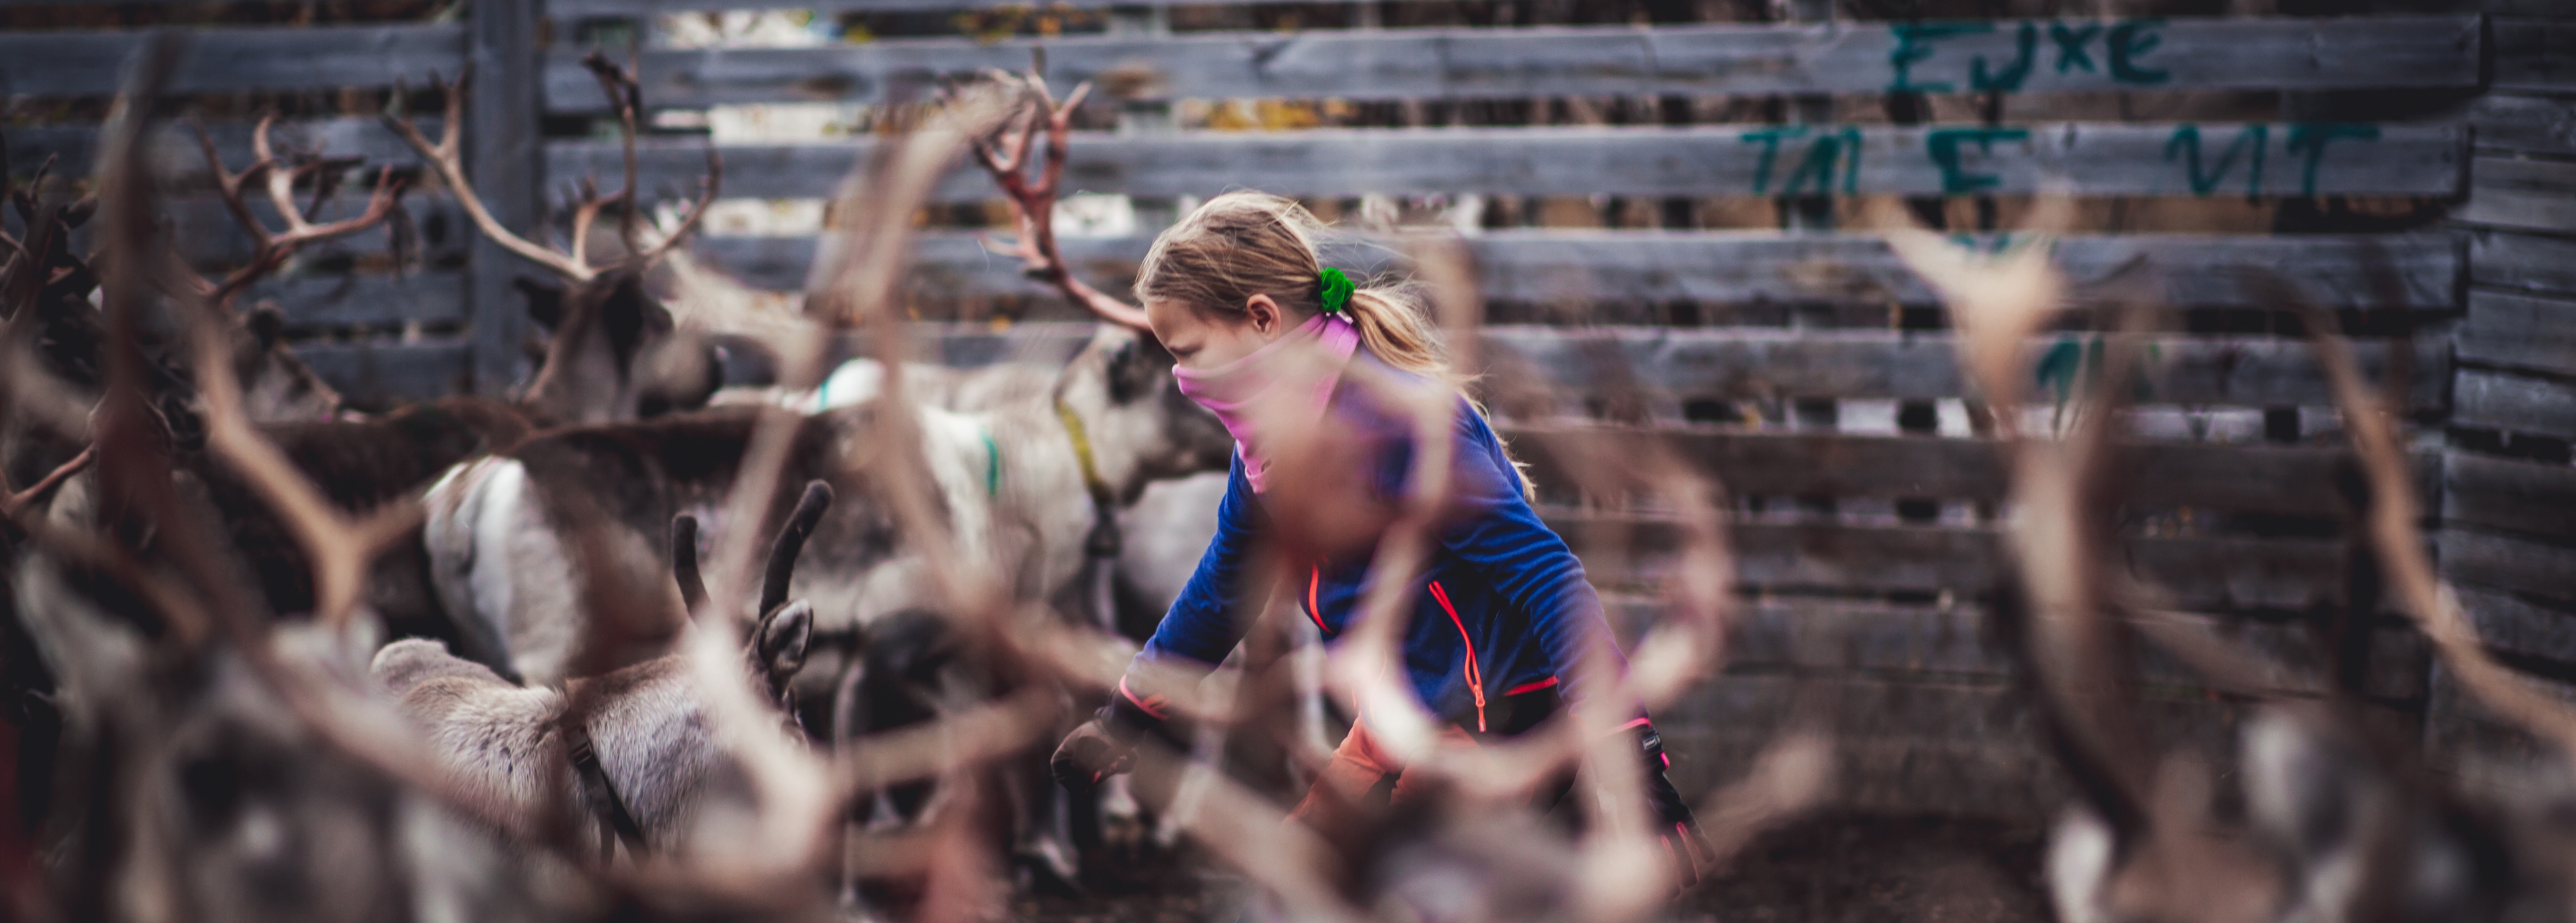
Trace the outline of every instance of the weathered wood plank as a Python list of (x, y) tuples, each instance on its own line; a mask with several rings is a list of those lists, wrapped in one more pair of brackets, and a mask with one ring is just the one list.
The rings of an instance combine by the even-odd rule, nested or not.
[[(1574, 424), (1510, 424), (1503, 431), (1537, 483), (1551, 496), (1571, 495), (1580, 482), (1578, 473), (1610, 459), (1643, 457), (1659, 446), (1694, 464), (1740, 496), (1923, 498), (2000, 501), (2009, 487), (1994, 443), (1982, 439), (1745, 431), (1702, 426), (1645, 428)], [(2123, 445), (2124, 467), (2134, 472), (2121, 497), (2131, 505), (2337, 516), (2350, 510), (2339, 484), (2350, 452), (2333, 447), (2140, 442)]]
[[(172, 197), (165, 205), (178, 251), (194, 265), (235, 266), (252, 256), (253, 243), (220, 201), (211, 195)], [(451, 196), (433, 195), (406, 195), (403, 205), (419, 233), (415, 241), (421, 262), (435, 267), (461, 261), (475, 234), (467, 217)], [(327, 254), (385, 254), (391, 243), (387, 227), (379, 226), (308, 247), (303, 256), (308, 259)], [(339, 220), (357, 215), (365, 208), (365, 193), (341, 195), (321, 211), (322, 220)], [(254, 215), (273, 228), (284, 227), (263, 197), (249, 201)], [(84, 238), (94, 228), (84, 227)]]
[(2452, 424), (2561, 438), (2576, 438), (2576, 387), (2557, 382), (2488, 371), (2463, 369), (2454, 383)]
[[(345, 118), (281, 121), (272, 129), (272, 140), (281, 147), (299, 151), (321, 150), (330, 157), (361, 156), (369, 166), (418, 164), (418, 155), (375, 118)], [(33, 172), (48, 156), (57, 158), (56, 173), (86, 173), (95, 159), (100, 127), (85, 124), (12, 127), (0, 132), (8, 144), (12, 169), (22, 176)], [(192, 187), (210, 186), (210, 175), (193, 129), (186, 125), (164, 124), (154, 133), (145, 151), (151, 170), (165, 182)], [(254, 123), (220, 122), (206, 125), (230, 169), (239, 170), (253, 161), (251, 139)], [(423, 131), (436, 138), (442, 119), (422, 119)]]
[[(1772, 598), (1744, 603), (1737, 609), (1727, 649), (1729, 667), (1738, 670), (1838, 671), (1880, 678), (1939, 681), (1967, 677), (1993, 681), (2009, 680), (2016, 672), (2013, 662), (1986, 631), (1987, 611), (1972, 605), (1941, 607)], [(2333, 657), (2307, 625), (2235, 618), (2185, 617), (2196, 629), (2224, 643), (2248, 648), (2264, 670), (2255, 679), (2265, 691), (2315, 694), (2332, 683)], [(2427, 680), (2423, 644), (2407, 629), (2389, 628), (2374, 633), (2372, 661), (2365, 670), (2368, 695), (2387, 699), (2420, 699)], [(2179, 689), (2210, 688), (2210, 679), (2145, 644), (2140, 677), (2147, 683)], [(1607, 602), (1619, 619), (1642, 624), (1655, 618), (1661, 607), (1655, 600), (1615, 597)]]
[[(797, 9), (809, 9), (818, 13), (835, 12), (866, 13), (891, 12), (924, 12), (1003, 9), (1028, 10), (1026, 0), (800, 0)], [(648, 15), (704, 11), (717, 8), (708, 6), (709, 0), (554, 0), (547, 5), (547, 15), (557, 18), (590, 17), (634, 18)], [(1111, 7), (1162, 7), (1184, 5), (1225, 6), (1277, 2), (1273, 0), (1052, 0), (1047, 6), (1071, 9), (1103, 9)], [(1384, 0), (1397, 3), (1420, 2), (1424, 0)], [(107, 2), (111, 0), (76, 0), (76, 2)], [(30, 0), (0, 0), (0, 2), (34, 2)]]
[(2454, 588), (2453, 593), (2484, 644), (2493, 650), (2576, 665), (2576, 611), (2541, 605), (2512, 595), (2463, 586)]
[(2567, 602), (2576, 602), (2576, 549), (2472, 529), (2444, 528), (2436, 537), (2440, 573), (2448, 581)]
[[(1514, 375), (1532, 371), (1579, 393), (1643, 389), (1649, 398), (1667, 396), (1729, 400), (1792, 397), (1841, 397), (1919, 399), (1964, 396), (1951, 336), (1867, 331), (1795, 331), (1759, 328), (1709, 329), (1604, 328), (1568, 331), (1542, 327), (1500, 325), (1483, 328), (1484, 342), (1495, 354), (1492, 369)], [(2144, 373), (2142, 400), (2157, 403), (2245, 406), (2330, 406), (2334, 401), (2307, 343), (2288, 338), (2151, 337), (2155, 368)], [(2422, 408), (2442, 406), (2448, 344), (2428, 340), (2415, 343), (2413, 401)], [(2352, 345), (2367, 374), (2378, 378), (2388, 367), (2389, 345), (2361, 340)], [(2088, 342), (2091, 335), (2065, 335), (2059, 341)]]
[(2476, 229), (2470, 232), (2470, 272), (2472, 284), (2517, 292), (2576, 295), (2576, 240), (2494, 229)]
[(2444, 518), (2448, 521), (2560, 539), (2576, 539), (2576, 466), (2483, 456), (2465, 452), (2447, 452), (2443, 454)]
[[(1049, 78), (1064, 86), (1109, 77), (1129, 86), (1140, 69), (1156, 77), (1140, 87), (1144, 96), (1335, 98), (1514, 98), (1582, 94), (1677, 95), (1965, 91), (1974, 88), (2024, 93), (2150, 89), (2347, 89), (2373, 87), (2468, 87), (2477, 84), (2480, 31), (2474, 16), (2401, 16), (2334, 19), (1993, 20), (1903, 24), (1618, 26), (1199, 33), (1165, 37), (1081, 36), (984, 42), (969, 38), (880, 41), (857, 45), (770, 49), (653, 50), (642, 55), (639, 75), (648, 104), (674, 108), (779, 101), (879, 102), (996, 68), (1020, 70), (1042, 44)], [(547, 105), (555, 111), (605, 112), (606, 104), (573, 48), (553, 53), (546, 72)]]
[(2576, 90), (2576, 22), (2504, 17), (2497, 17), (2489, 24), (2494, 40), (2493, 88), (2500, 90), (2560, 91)]
[[(1955, 195), (2034, 193), (2054, 183), (2078, 195), (2205, 196), (2361, 194), (2447, 196), (2460, 189), (2464, 133), (2452, 126), (2340, 123), (2153, 125), (2062, 123), (2016, 127), (1772, 126), (1768, 127), (1335, 129), (1292, 132), (1188, 132), (1169, 136), (1076, 137), (1067, 167), (1067, 189), (1157, 197), (1213, 194), (1252, 183), (1285, 195), (1417, 194), (1479, 192), (1544, 195), (1771, 196), (1800, 193)], [(822, 198), (875, 141), (724, 146), (728, 195), (772, 198)], [(655, 140), (640, 149), (645, 188), (693, 189), (704, 168), (703, 144)], [(615, 142), (571, 141), (547, 145), (548, 176), (616, 175), (623, 155)], [(932, 193), (939, 201), (979, 201), (997, 197), (980, 169), (951, 172)]]
[[(1657, 726), (1674, 754), (1674, 782), (1685, 791), (1708, 791), (1741, 775), (1764, 743), (1808, 720), (1833, 736), (1840, 783), (1827, 801), (1848, 809), (1995, 816), (2042, 821), (2062, 810), (2070, 792), (2056, 763), (2041, 748), (2036, 715), (2016, 688), (1995, 683), (1906, 681), (1861, 677), (1820, 677), (1728, 674), (1704, 683), (1657, 713)], [(2236, 723), (2246, 711), (2233, 703), (2149, 697), (2138, 704), (2146, 729), (2160, 747), (2181, 743), (2222, 764), (2234, 750)]]
[[(1750, 587), (1852, 591), (1952, 592), (1973, 597), (1988, 592), (2005, 573), (2000, 531), (1989, 527), (1900, 526), (1812, 523), (1736, 522), (1730, 528), (1740, 583)], [(2123, 542), (2128, 561), (2140, 578), (2161, 586), (2184, 606), (2204, 610), (2303, 610), (2340, 604), (2349, 560), (2345, 543), (2324, 540), (2206, 537), (2202, 538), (2130, 538)], [(1550, 507), (1542, 510), (1545, 520), (1573, 545), (1595, 578), (1617, 584), (1655, 580), (1662, 572), (1676, 537), (1670, 521), (1649, 515), (1592, 512)]]
[(291, 329), (302, 330), (360, 327), (399, 328), (407, 324), (444, 327), (465, 321), (463, 278), (456, 270), (432, 270), (405, 277), (376, 274), (303, 274), (260, 282), (247, 293), (245, 305), (272, 300), (286, 310)]
[(297, 344), (295, 353), (344, 396), (365, 406), (380, 406), (397, 402), (425, 400), (465, 393), (468, 347), (464, 341), (445, 338), (408, 343), (389, 340)]
[[(213, 28), (192, 28), (186, 59), (179, 67), (170, 90), (176, 93), (389, 86), (399, 81), (425, 86), (432, 71), (453, 76), (463, 62), (465, 26), (455, 24)], [(0, 96), (71, 97), (114, 95), (129, 57), (147, 41), (147, 31), (0, 32)]]
[[(1690, 301), (1721, 303), (1776, 301), (1937, 304), (1937, 295), (1875, 236), (1713, 232), (1513, 230), (1466, 238), (1480, 273), (1480, 291), (1494, 300), (1574, 307), (1597, 302)], [(2269, 302), (2246, 284), (2246, 270), (2269, 271), (2318, 304), (2442, 311), (2457, 310), (2465, 273), (2464, 242), (2449, 235), (2240, 236), (2146, 234), (2070, 236), (2053, 242), (2054, 261), (2077, 289), (2145, 283), (2172, 307), (2264, 306)], [(1015, 261), (994, 256), (968, 234), (931, 234), (918, 238), (909, 294), (922, 317), (999, 295), (1033, 299), (1036, 311), (1022, 318), (1068, 319), (1080, 316), (1042, 284), (1025, 278)], [(704, 237), (691, 248), (745, 283), (772, 290), (801, 289), (814, 252), (815, 238)], [(1150, 238), (1060, 238), (1064, 256), (1088, 281), (1113, 290), (1127, 286)], [(1357, 272), (1401, 270), (1396, 250), (1381, 243), (1336, 239), (1324, 245), (1327, 263)], [(2002, 241), (1977, 234), (1972, 246), (1990, 250)], [(2387, 292), (2377, 282), (2383, 273), (2393, 280)]]
[(2576, 300), (2518, 295), (2480, 290), (2469, 293), (2469, 312), (2453, 334), (2456, 356), (2463, 362), (2507, 366), (2576, 377)]
[(2498, 93), (2483, 95), (2471, 103), (2465, 114), (2466, 123), (2474, 130), (2474, 143), (2478, 149), (2566, 156), (2576, 156), (2576, 100), (2547, 96)]
[(2520, 229), (2559, 232), (2576, 231), (2576, 162), (2500, 155), (2480, 155), (2471, 163), (2469, 199), (2453, 216), (2463, 222)]

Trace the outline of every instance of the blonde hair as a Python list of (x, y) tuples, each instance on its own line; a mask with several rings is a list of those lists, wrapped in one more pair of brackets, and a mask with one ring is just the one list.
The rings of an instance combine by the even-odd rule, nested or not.
[[(1140, 301), (1176, 300), (1202, 315), (1241, 321), (1253, 294), (1266, 295), (1292, 313), (1310, 315), (1320, 312), (1320, 273), (1323, 268), (1315, 241), (1326, 226), (1295, 200), (1259, 192), (1233, 192), (1213, 198), (1158, 236), (1141, 265), (1134, 291)], [(1403, 287), (1373, 284), (1351, 292), (1345, 311), (1370, 353), (1391, 366), (1457, 387), (1463, 383), (1449, 366), (1435, 330), (1418, 299)]]
[[(1322, 263), (1315, 240), (1327, 226), (1300, 204), (1289, 198), (1258, 192), (1233, 192), (1213, 198), (1158, 236), (1141, 264), (1133, 291), (1140, 301), (1173, 300), (1202, 315), (1244, 321), (1252, 295), (1266, 295), (1291, 312), (1307, 315), (1319, 313)], [(1480, 416), (1485, 408), (1465, 391), (1471, 379), (1451, 367), (1422, 303), (1408, 288), (1374, 283), (1351, 292), (1345, 310), (1368, 352), (1391, 366), (1436, 381), (1462, 395)], [(1520, 478), (1526, 498), (1536, 500), (1535, 483), (1498, 433), (1494, 435)]]

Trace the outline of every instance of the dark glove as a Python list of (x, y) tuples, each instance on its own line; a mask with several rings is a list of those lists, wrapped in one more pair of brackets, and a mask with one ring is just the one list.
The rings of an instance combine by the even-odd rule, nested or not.
[(1087, 791), (1114, 775), (1127, 772), (1134, 768), (1139, 743), (1146, 735), (1164, 732), (1164, 720), (1145, 710), (1126, 693), (1123, 681), (1094, 719), (1079, 726), (1062, 741), (1050, 759), (1050, 770), (1057, 783), (1073, 793)]
[(1133, 769), (1137, 751), (1132, 741), (1121, 739), (1107, 728), (1103, 720), (1095, 719), (1076, 727), (1056, 748), (1050, 760), (1050, 771), (1057, 783), (1068, 791), (1077, 793), (1090, 791), (1111, 776)]
[(1660, 736), (1649, 724), (1638, 728), (1638, 739), (1644, 763), (1648, 808), (1662, 845), (1675, 865), (1679, 884), (1685, 888), (1700, 880), (1702, 869), (1714, 859), (1712, 848), (1696, 824), (1691, 808), (1670, 782), (1667, 773), (1670, 761), (1663, 748)]

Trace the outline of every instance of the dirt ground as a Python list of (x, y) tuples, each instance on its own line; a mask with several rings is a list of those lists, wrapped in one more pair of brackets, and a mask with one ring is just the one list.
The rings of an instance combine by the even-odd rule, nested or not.
[[(2018, 923), (2050, 919), (2039, 871), (2043, 833), (2037, 828), (1979, 820), (1930, 816), (1819, 815), (1758, 838), (1722, 875), (1695, 888), (1674, 905), (1673, 920), (1761, 923), (1905, 921), (1909, 923)], [(1117, 893), (1077, 897), (1024, 896), (1014, 905), (1014, 917), (1051, 923), (1235, 923), (1243, 900), (1239, 879), (1185, 854), (1168, 858), (1156, 874)]]

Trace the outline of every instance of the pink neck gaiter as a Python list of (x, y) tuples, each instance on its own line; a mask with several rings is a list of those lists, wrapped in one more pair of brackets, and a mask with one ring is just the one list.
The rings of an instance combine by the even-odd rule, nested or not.
[(1250, 483), (1257, 493), (1265, 490), (1266, 465), (1258, 453), (1259, 440), (1252, 422), (1256, 403), (1273, 399), (1272, 391), (1306, 384), (1292, 379), (1300, 377), (1298, 363), (1283, 360), (1288, 349), (1319, 348), (1328, 360), (1312, 385), (1310, 402), (1291, 406), (1295, 412), (1320, 416), (1329, 400), (1343, 368), (1356, 349), (1361, 336), (1354, 326), (1339, 314), (1319, 315), (1288, 334), (1233, 362), (1214, 369), (1192, 370), (1176, 366), (1173, 370), (1180, 392), (1216, 415), (1236, 441)]

